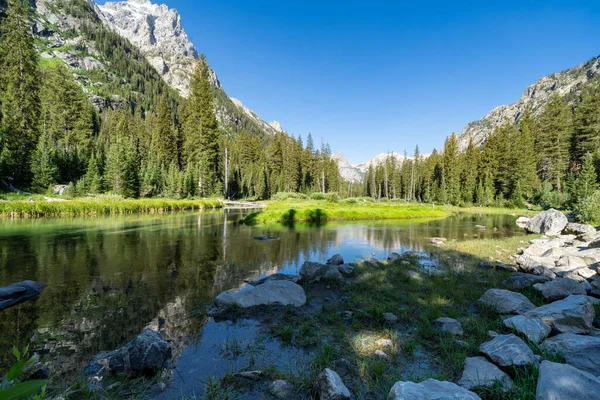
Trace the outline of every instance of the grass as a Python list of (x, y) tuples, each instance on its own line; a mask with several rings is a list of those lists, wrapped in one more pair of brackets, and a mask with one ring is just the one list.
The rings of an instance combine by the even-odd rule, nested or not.
[(442, 257), (445, 250), (451, 250), (457, 253), (478, 257), (485, 261), (499, 261), (508, 264), (514, 264), (514, 256), (517, 252), (519, 248), (524, 248), (529, 245), (528, 241), (534, 238), (540, 237), (541, 235), (518, 235), (507, 238), (499, 239), (485, 239), (458, 241), (449, 241), (439, 247), (442, 251), (439, 253)]
[(59, 202), (35, 201), (17, 200), (0, 202), (0, 218), (26, 218), (59, 217), (132, 214), (143, 213), (158, 213), (174, 211), (188, 211), (220, 208), (223, 204), (218, 200), (186, 200), (152, 199), (103, 200), (88, 199), (84, 200), (70, 200)]
[(520, 208), (518, 209), (514, 208), (498, 207), (477, 207), (473, 206), (469, 207), (447, 206), (440, 206), (445, 210), (452, 213), (463, 213), (486, 214), (515, 215), (518, 216), (532, 216), (544, 210), (540, 208), (524, 209)]
[(304, 200), (290, 200), (283, 202), (269, 202), (264, 210), (250, 214), (244, 218), (244, 223), (311, 222), (322, 222), (336, 220), (372, 220), (395, 219), (405, 219), (447, 217), (451, 214), (440, 207), (429, 205), (393, 203), (363, 203), (351, 204)]

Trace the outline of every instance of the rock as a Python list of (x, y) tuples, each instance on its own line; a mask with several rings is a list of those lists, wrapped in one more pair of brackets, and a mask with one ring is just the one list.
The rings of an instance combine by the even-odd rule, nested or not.
[(489, 289), (478, 301), (489, 306), (496, 310), (500, 314), (523, 314), (526, 312), (535, 308), (535, 306), (522, 294), (501, 289)]
[(353, 265), (347, 264), (341, 264), (343, 265), (338, 265), (338, 270), (343, 274), (349, 275), (352, 274), (355, 268)]
[(300, 270), (300, 275), (303, 281), (310, 282), (317, 282), (321, 280), (331, 280), (341, 282), (343, 281), (343, 277), (340, 272), (337, 266), (331, 265), (327, 265), (306, 261), (302, 266)]
[(46, 380), (50, 378), (50, 372), (49, 368), (45, 367), (42, 367), (37, 370), (30, 375), (29, 380)]
[(516, 258), (516, 262), (524, 272), (531, 272), (535, 267), (542, 266), (548, 268), (553, 268), (556, 266), (556, 262), (554, 259), (536, 256), (531, 255), (527, 254), (524, 254)]
[(163, 340), (159, 332), (147, 329), (141, 334), (117, 351), (115, 355), (110, 358), (109, 367), (113, 373), (130, 377), (136, 377), (140, 375), (153, 375), (162, 368), (171, 356), (171, 350), (169, 344)]
[(277, 237), (265, 236), (257, 236), (252, 238), (255, 240), (262, 241), (276, 241), (281, 239)]
[(592, 324), (595, 317), (595, 310), (590, 300), (586, 296), (574, 295), (561, 300), (533, 309), (523, 315), (529, 317), (538, 318), (550, 326), (556, 331), (562, 333), (580, 333), (585, 334), (591, 332), (592, 328)]
[(393, 349), (393, 341), (390, 339), (385, 339), (383, 338), (378, 340), (377, 339), (376, 344), (377, 346), (383, 348)]
[(263, 372), (261, 371), (256, 370), (252, 371), (244, 371), (236, 373), (232, 376), (236, 377), (257, 381), (261, 380), (263, 376)]
[(547, 250), (540, 256), (548, 258), (557, 259), (564, 255), (564, 249), (559, 247), (555, 247)]
[(374, 352), (375, 357), (388, 361), (389, 361), (389, 357), (388, 354), (387, 354), (381, 350), (380, 351), (379, 349)]
[(434, 245), (439, 245), (443, 244), (447, 242), (447, 238), (433, 237), (429, 239), (430, 243)]
[(584, 235), (588, 234), (592, 235), (597, 233), (596, 229), (592, 225), (577, 223), (569, 222), (563, 230), (563, 234), (568, 235), (568, 234), (579, 235)]
[(441, 381), (429, 379), (419, 383), (399, 381), (394, 384), (389, 393), (387, 400), (481, 400), (478, 395), (466, 389), (451, 382)]
[(521, 290), (531, 286), (537, 283), (543, 283), (549, 281), (551, 278), (541, 275), (522, 274), (513, 276), (504, 281), (503, 280), (503, 284), (510, 289), (515, 290)]
[(440, 317), (433, 321), (436, 326), (443, 332), (447, 332), (453, 335), (461, 336), (465, 333), (460, 322), (452, 318)]
[(262, 305), (292, 305), (296, 307), (303, 306), (306, 302), (306, 296), (303, 288), (296, 283), (284, 280), (273, 280), (257, 286), (243, 289), (239, 291), (227, 291), (218, 295), (215, 300), (215, 304), (220, 308), (224, 308), (235, 304), (240, 307), (245, 308)]
[(319, 399), (324, 400), (341, 400), (350, 399), (351, 395), (349, 391), (338, 374), (333, 370), (326, 368), (321, 372), (317, 378), (317, 384), (319, 396)]
[(556, 363), (545, 360), (541, 363), (536, 391), (536, 400), (558, 400), (577, 399), (600, 400), (600, 379), (586, 372), (569, 365)]
[(532, 220), (528, 217), (520, 216), (516, 221), (516, 225), (520, 228), (526, 228), (529, 223)]
[(52, 188), (52, 193), (56, 195), (62, 195), (66, 194), (68, 189), (68, 185), (62, 184), (58, 185), (54, 185)]
[(497, 365), (501, 367), (516, 366), (524, 366), (532, 364), (536, 361), (535, 355), (529, 347), (524, 341), (513, 334), (506, 335), (498, 335), (491, 340), (480, 345), (480, 352), (486, 355)]
[(288, 382), (284, 380), (276, 380), (269, 385), (269, 391), (275, 398), (283, 400), (289, 399), (294, 393), (295, 389), (293, 385)]
[(28, 280), (12, 284), (8, 286), (0, 288), (0, 311), (8, 308), (30, 299), (34, 298), (40, 295), (42, 291), (46, 286), (45, 284), (29, 280)]
[(398, 321), (398, 317), (392, 313), (387, 312), (383, 314), (383, 317), (385, 321), (392, 324), (397, 322)]
[(560, 234), (568, 223), (568, 220), (562, 212), (554, 209), (550, 209), (538, 214), (530, 220), (525, 229), (531, 233), (540, 233), (548, 235), (556, 236)]
[(530, 246), (524, 250), (524, 254), (534, 256), (539, 256), (550, 257), (550, 255), (547, 256), (544, 254), (553, 249), (560, 249), (564, 245), (564, 241), (558, 238), (550, 240), (548, 240), (541, 243), (535, 243)]
[(600, 337), (579, 335), (567, 333), (558, 335), (550, 338), (544, 341), (541, 346), (543, 349), (560, 353), (565, 359), (566, 363), (581, 370), (592, 374), (596, 376), (600, 375)]
[(394, 252), (390, 254), (387, 259), (388, 262), (393, 262), (401, 259), (402, 257), (401, 255), (395, 252)]
[(289, 281), (296, 283), (302, 278), (298, 275), (286, 274), (280, 273), (276, 273), (271, 275), (259, 278), (253, 280), (248, 282), (251, 286), (257, 286), (265, 283), (269, 281), (276, 281), (280, 280)]
[(344, 264), (344, 261), (341, 255), (337, 254), (335, 255), (326, 261), (326, 264), (329, 265), (334, 265), (338, 266)]
[(337, 370), (340, 371), (342, 375), (348, 375), (352, 373), (355, 369), (353, 365), (347, 360), (343, 358), (342, 358), (335, 360), (335, 365)]
[(461, 378), (458, 382), (458, 385), (467, 389), (471, 389), (479, 387), (493, 388), (497, 382), (498, 382), (502, 391), (509, 391), (514, 388), (514, 384), (510, 377), (496, 366), (488, 361), (485, 357), (477, 356), (479, 357), (468, 357), (465, 361), (465, 366)]
[(92, 377), (102, 375), (102, 371), (108, 371), (108, 366), (110, 359), (116, 354), (116, 350), (111, 352), (100, 352), (83, 368), (82, 372), (83, 376), (88, 377)]
[(587, 266), (588, 262), (581, 257), (577, 256), (569, 255), (562, 255), (556, 263), (556, 267), (552, 269), (554, 272), (569, 271), (575, 270), (575, 269)]
[(548, 278), (553, 279), (557, 278), (556, 277), (556, 273), (551, 270), (550, 268), (540, 265), (538, 265), (533, 268), (530, 272), (531, 274), (548, 277)]
[(532, 343), (541, 343), (551, 332), (551, 327), (539, 319), (537, 318), (532, 318), (521, 315), (519, 315), (503, 320), (505, 326), (525, 335)]
[(559, 278), (548, 282), (535, 284), (533, 287), (537, 290), (540, 291), (545, 299), (551, 301), (560, 300), (572, 295), (585, 295), (586, 293), (580, 283), (574, 280), (563, 278)]
[(486, 230), (486, 226), (476, 224), (475, 226), (474, 224), (475, 228), (476, 228), (480, 230)]

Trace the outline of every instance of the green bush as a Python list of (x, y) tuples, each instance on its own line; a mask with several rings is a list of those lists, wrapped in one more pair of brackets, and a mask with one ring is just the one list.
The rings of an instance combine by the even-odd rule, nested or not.
[(386, 197), (384, 197), (379, 200), (379, 201), (383, 203), (389, 203), (390, 201), (390, 199)]
[(326, 201), (332, 203), (338, 203), (340, 199), (338, 193), (336, 192), (326, 193)]
[(308, 200), (309, 198), (306, 194), (291, 192), (279, 192), (272, 196), (272, 200), (277, 201), (298, 200)]
[(359, 204), (374, 203), (375, 201), (373, 198), (369, 197), (354, 197), (352, 198), (347, 198), (342, 201), (346, 204)]
[(568, 194), (556, 191), (553, 187), (551, 183), (544, 181), (536, 196), (536, 203), (545, 208), (555, 208), (560, 209), (565, 207), (569, 200)]
[(574, 212), (576, 217), (578, 221), (585, 223), (600, 223), (600, 191), (595, 191), (592, 195), (581, 200), (576, 206)]
[(312, 200), (326, 200), (326, 194), (321, 192), (311, 193), (310, 198)]

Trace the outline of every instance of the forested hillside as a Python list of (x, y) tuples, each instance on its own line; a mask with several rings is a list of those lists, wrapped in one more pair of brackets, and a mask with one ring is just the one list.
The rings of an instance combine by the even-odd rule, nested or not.
[[(109, 193), (129, 197), (145, 196), (188, 197), (198, 196), (267, 197), (279, 191), (337, 190), (339, 177), (335, 163), (329, 159), (328, 145), (317, 151), (309, 140), (305, 148), (301, 142), (281, 132), (274, 136), (267, 135), (241, 113), (220, 89), (215, 89), (209, 82), (209, 66), (205, 58), (200, 59), (193, 77), (189, 99), (184, 100), (166, 84), (135, 47), (125, 39), (104, 27), (90, 4), (84, 0), (66, 0), (44, 1), (43, 6), (64, 17), (62, 27), (49, 21), (17, 0), (9, 0), (6, 15), (1, 21), (0, 52), (1, 149), (0, 169), (3, 180), (7, 183), (43, 192), (56, 183), (69, 183), (70, 195)], [(226, 108), (229, 103), (235, 124), (229, 126), (217, 123), (216, 103)], [(72, 55), (60, 57), (52, 56), (59, 51)], [(87, 68), (97, 62), (103, 66)], [(57, 36), (63, 43), (55, 43)]]

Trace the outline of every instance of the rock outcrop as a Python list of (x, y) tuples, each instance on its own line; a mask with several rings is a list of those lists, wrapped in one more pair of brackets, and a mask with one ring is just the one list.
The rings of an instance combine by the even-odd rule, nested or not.
[(163, 340), (160, 333), (147, 329), (119, 350), (110, 358), (109, 367), (112, 372), (118, 375), (124, 375), (130, 377), (136, 377), (140, 375), (154, 375), (159, 369), (163, 367), (171, 355), (171, 350), (169, 344)]
[(303, 288), (294, 282), (287, 280), (269, 280), (262, 284), (237, 291), (227, 291), (220, 294), (215, 298), (215, 304), (220, 308), (224, 308), (237, 305), (242, 308), (246, 308), (263, 305), (291, 305), (297, 307), (304, 305), (306, 302), (306, 296)]

